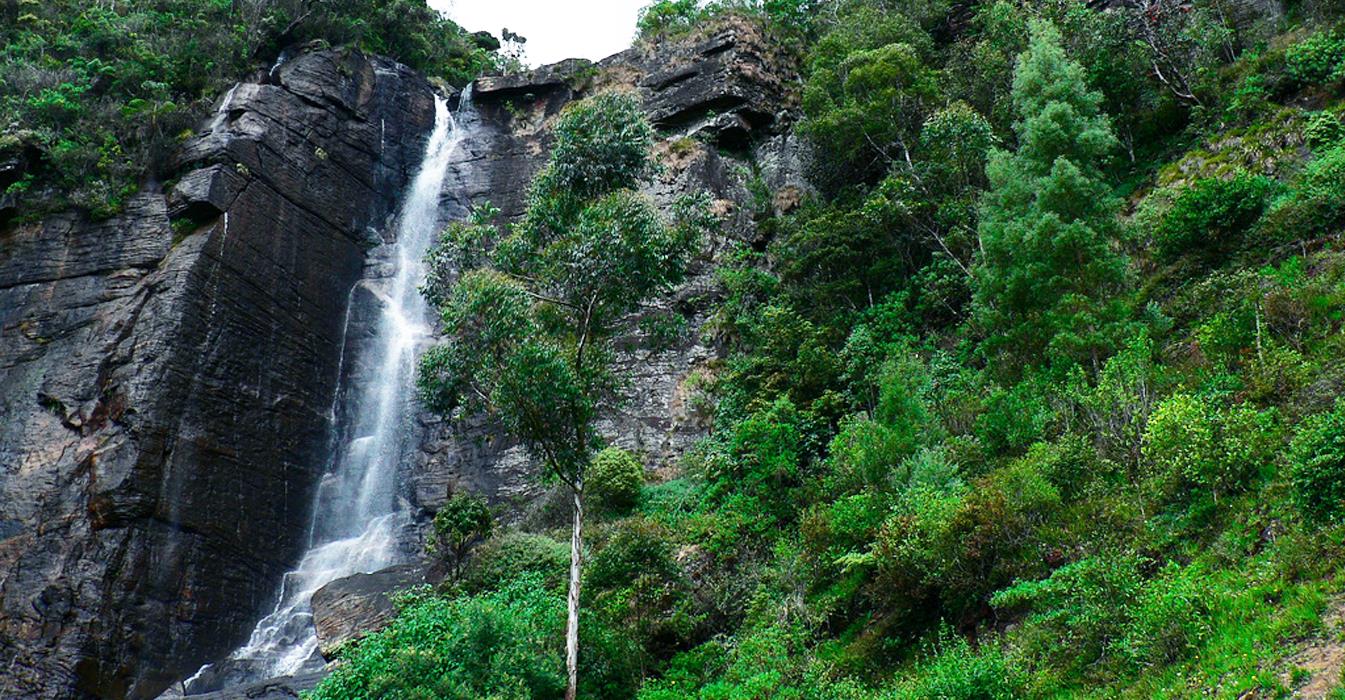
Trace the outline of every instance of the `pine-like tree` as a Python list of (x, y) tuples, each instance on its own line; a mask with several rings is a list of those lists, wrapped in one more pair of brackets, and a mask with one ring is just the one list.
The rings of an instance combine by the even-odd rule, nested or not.
[(974, 281), (975, 322), (985, 338), (981, 348), (1001, 373), (1013, 375), (1028, 365), (1083, 363), (1097, 369), (1122, 330), (1128, 309), (1122, 297), (1126, 280), (1126, 260), (1113, 244), (1118, 203), (1101, 170), (1118, 144), (1105, 114), (1100, 111), (1101, 96), (1087, 88), (1084, 69), (1065, 54), (1058, 31), (1048, 22), (1034, 23), (1029, 48), (1019, 57), (1011, 96), (1018, 120), (1013, 126), (1019, 139), (1017, 152), (993, 151), (986, 169), (990, 187), (982, 203), (979, 230), (981, 254)]

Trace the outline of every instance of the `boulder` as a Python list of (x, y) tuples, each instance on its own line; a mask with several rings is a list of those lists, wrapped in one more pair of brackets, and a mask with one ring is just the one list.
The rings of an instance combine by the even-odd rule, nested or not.
[(331, 659), (334, 652), (342, 644), (383, 628), (392, 619), (394, 612), (392, 596), (398, 591), (427, 582), (427, 571), (424, 566), (413, 564), (393, 567), (368, 574), (357, 574), (331, 582), (314, 593), (311, 604), (321, 652), (325, 658)]

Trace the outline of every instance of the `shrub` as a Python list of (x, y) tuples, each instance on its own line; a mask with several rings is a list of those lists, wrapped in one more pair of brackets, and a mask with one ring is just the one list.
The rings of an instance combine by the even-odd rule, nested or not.
[(706, 17), (706, 11), (700, 8), (698, 0), (656, 0), (640, 10), (637, 22), (637, 32), (641, 39), (654, 39), (664, 37), (677, 37), (691, 32)]
[(1288, 48), (1285, 55), (1286, 63), (1285, 71), (1290, 79), (1301, 86), (1320, 85), (1345, 79), (1345, 34), (1338, 30), (1318, 32), (1305, 40)]
[(985, 643), (976, 650), (964, 639), (945, 631), (931, 648), (929, 657), (924, 660), (917, 675), (882, 695), (883, 700), (920, 700), (937, 697), (942, 700), (1009, 700), (1026, 696), (1027, 677), (1023, 670), (1012, 661), (1000, 646)]
[(629, 509), (637, 503), (645, 478), (645, 470), (640, 460), (632, 453), (616, 447), (608, 447), (595, 455), (586, 474), (585, 489), (599, 507), (615, 511)]
[(452, 565), (451, 578), (458, 579), (463, 561), (470, 547), (479, 540), (489, 536), (493, 528), (493, 516), (485, 499), (477, 495), (461, 492), (452, 495), (433, 517), (431, 535), (427, 547), (430, 553), (443, 555)]
[(919, 51), (908, 44), (894, 43), (868, 50), (852, 51), (833, 69), (814, 70), (804, 90), (802, 102), (805, 117), (798, 128), (816, 147), (813, 166), (814, 176), (832, 192), (854, 182), (875, 182), (886, 172), (891, 164), (908, 158), (909, 144), (915, 143), (926, 116), (937, 100), (938, 87), (934, 72), (924, 64)]
[(975, 419), (975, 434), (992, 455), (1009, 456), (1020, 454), (1032, 444), (1041, 439), (1054, 416), (1053, 410), (1047, 400), (1044, 383), (1040, 381), (1023, 381), (1007, 388), (995, 387), (985, 401), (985, 410)]
[(993, 595), (991, 602), (996, 608), (1025, 608), (1031, 611), (1025, 621), (1027, 645), (1032, 653), (1056, 662), (1086, 666), (1106, 657), (1115, 642), (1124, 635), (1130, 606), (1139, 594), (1142, 584), (1139, 572), (1140, 560), (1133, 555), (1088, 557), (1061, 567), (1044, 580), (1020, 582)]
[(1029, 652), (1080, 670), (1098, 662), (1133, 667), (1173, 661), (1186, 654), (1208, 630), (1201, 583), (1203, 572), (1170, 564), (1153, 580), (1145, 580), (1141, 573), (1146, 562), (1134, 554), (1107, 554), (1088, 557), (1061, 567), (1044, 580), (1020, 582), (992, 596), (992, 605), (1003, 608), (1024, 607), (1031, 611), (1024, 624)]
[(1202, 179), (1180, 194), (1158, 224), (1154, 234), (1158, 258), (1171, 261), (1184, 254), (1195, 252), (1211, 257), (1224, 253), (1237, 246), (1263, 213), (1274, 185), (1268, 178), (1241, 173), (1228, 180), (1216, 178)]
[(1345, 145), (1338, 145), (1325, 151), (1312, 160), (1287, 194), (1276, 200), (1266, 218), (1267, 233), (1282, 241), (1309, 239), (1336, 233), (1345, 225)]
[(675, 543), (670, 532), (661, 524), (645, 518), (633, 518), (621, 522), (617, 528), (593, 554), (585, 574), (586, 596), (592, 598), (592, 608), (655, 658), (666, 658), (693, 636), (698, 624), (688, 581), (675, 559)]
[(1341, 143), (1345, 138), (1345, 125), (1335, 113), (1327, 111), (1321, 111), (1310, 114), (1303, 130), (1304, 141), (1311, 148), (1318, 151), (1322, 151)]
[(922, 609), (921, 600), (937, 599), (945, 616), (966, 621), (968, 615), (980, 615), (991, 593), (1018, 578), (1041, 575), (1046, 550), (1050, 549), (1050, 525), (1062, 506), (1059, 492), (1040, 471), (1040, 465), (1030, 460), (1020, 460), (977, 481), (969, 490), (956, 483), (945, 489), (916, 487), (899, 497), (877, 537), (872, 552), (877, 569), (876, 588), (899, 610), (913, 605), (922, 615), (930, 612)]
[(1150, 489), (1162, 500), (1169, 500), (1196, 488), (1208, 490), (1217, 502), (1220, 495), (1239, 492), (1247, 487), (1260, 468), (1270, 461), (1275, 436), (1274, 411), (1259, 412), (1244, 406), (1217, 406), (1214, 399), (1178, 393), (1158, 406), (1150, 420), (1144, 438), (1143, 452), (1151, 474)]
[(1168, 664), (1183, 658), (1190, 654), (1209, 633), (1209, 610), (1205, 602), (1209, 597), (1209, 572), (1195, 566), (1181, 567), (1171, 561), (1143, 588), (1123, 633), (1116, 646), (1118, 655), (1134, 667)]
[(437, 698), (463, 700), (486, 697), (515, 700), (561, 697), (566, 686), (560, 654), (564, 607), (561, 600), (534, 575), (509, 583), (498, 591), (479, 596), (453, 599), (433, 596), (412, 599), (386, 629), (367, 636), (340, 652), (341, 664), (308, 696), (312, 700), (345, 700), (351, 698)]
[(1290, 449), (1291, 480), (1293, 485), (1295, 502), (1301, 511), (1311, 522), (1323, 523), (1338, 519), (1345, 513), (1345, 400), (1339, 400), (1333, 410), (1309, 417), (1298, 430)]
[(548, 588), (559, 588), (567, 579), (570, 553), (567, 545), (542, 535), (518, 532), (509, 532), (487, 542), (479, 548), (466, 578), (467, 588), (474, 591), (491, 590), (528, 575), (537, 575)]

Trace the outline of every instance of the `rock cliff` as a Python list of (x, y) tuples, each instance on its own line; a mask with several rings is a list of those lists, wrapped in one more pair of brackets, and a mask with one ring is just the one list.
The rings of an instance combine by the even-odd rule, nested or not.
[(303, 548), (316, 477), (323, 468), (347, 293), (361, 272), (368, 231), (388, 217), (433, 121), (433, 92), (424, 78), (389, 60), (344, 51), (323, 51), (300, 56), (226, 94), (215, 116), (181, 151), (176, 186), (137, 195), (117, 218), (95, 223), (72, 213), (0, 230), (0, 657), (0, 697), (154, 697), (167, 685), (235, 646), (274, 596), (278, 579)]

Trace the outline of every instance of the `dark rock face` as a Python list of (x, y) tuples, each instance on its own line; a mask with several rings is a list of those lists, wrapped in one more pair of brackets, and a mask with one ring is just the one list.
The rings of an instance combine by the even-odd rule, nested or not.
[(424, 79), (396, 63), (340, 50), (299, 55), (261, 83), (242, 83), (223, 100), (218, 113), (178, 156), (180, 177), (169, 195), (139, 194), (116, 219), (94, 223), (71, 213), (0, 230), (0, 660), (0, 698), (151, 697), (244, 639), (304, 545), (315, 483), (325, 463), (347, 294), (361, 272), (367, 228), (384, 223), (419, 156), (434, 115), (432, 90)]

